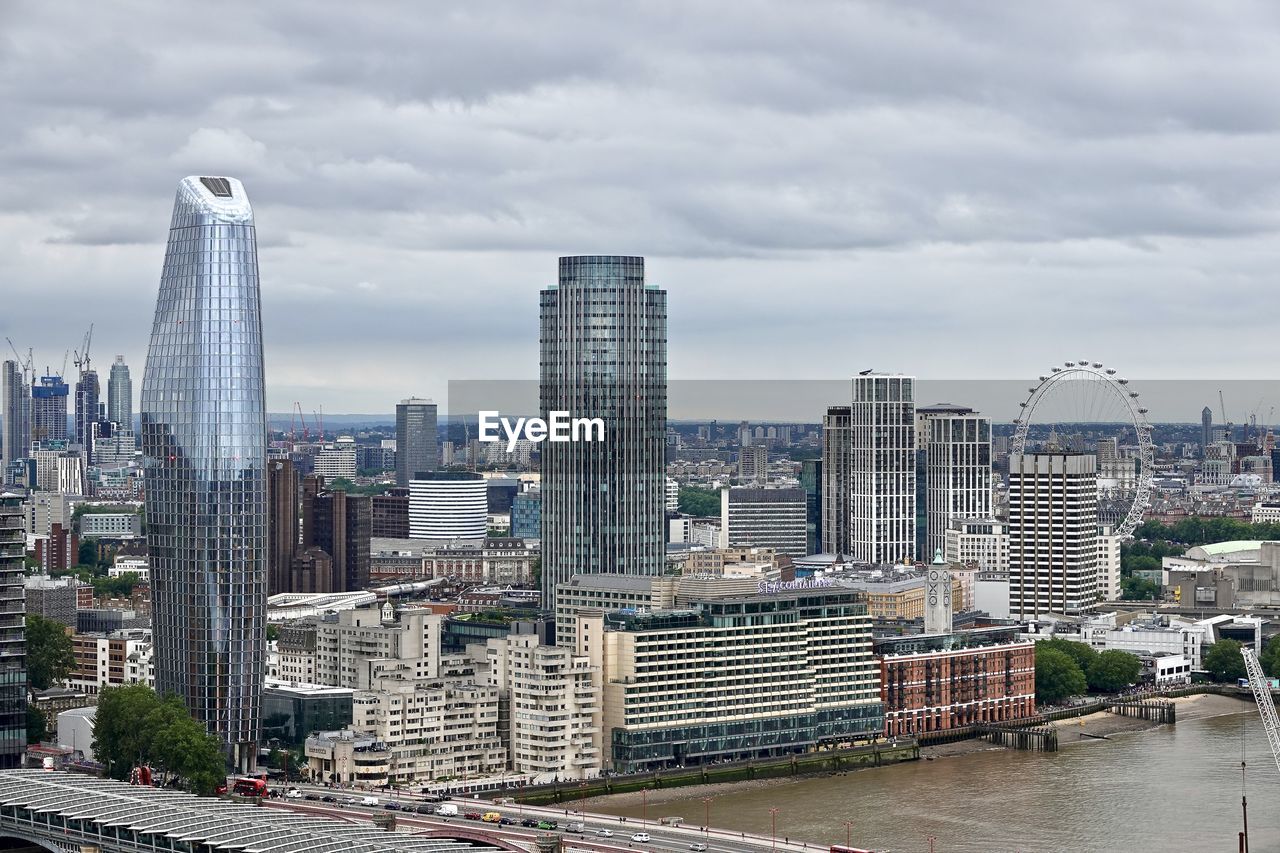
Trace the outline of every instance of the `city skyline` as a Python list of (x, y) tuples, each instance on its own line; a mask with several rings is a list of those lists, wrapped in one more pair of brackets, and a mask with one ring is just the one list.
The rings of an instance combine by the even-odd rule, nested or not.
[[(534, 19), (516, 6), (423, 20), (405, 11), (393, 33), (340, 9), (297, 32), (294, 11), (249, 7), (202, 23), (201, 32), (239, 44), (242, 60), (192, 75), (170, 49), (190, 30), (181, 16), (140, 8), (121, 37), (102, 41), (116, 11), (89, 9), (72, 20), (38, 4), (16, 4), (6, 17), (13, 125), (25, 129), (0, 156), (11, 225), (0, 238), (0, 272), (12, 295), (0, 331), (56, 368), (62, 354), (29, 334), (50, 300), (97, 319), (98, 350), (142, 364), (150, 272), (161, 262), (168, 187), (184, 174), (237, 174), (250, 181), (273, 238), (263, 245), (269, 410), (383, 412), (409, 392), (439, 399), (449, 378), (501, 377), (536, 360), (537, 342), (520, 318), (535, 306), (551, 258), (582, 251), (644, 254), (651, 279), (671, 293), (671, 378), (846, 378), (895, 348), (895, 371), (1022, 378), (1074, 352), (1123, 365), (1135, 379), (1267, 375), (1263, 315), (1222, 311), (1265, 291), (1274, 263), (1273, 109), (1262, 96), (1280, 63), (1246, 33), (1266, 22), (1265, 6), (1245, 3), (1228, 22), (1203, 9), (1166, 10), (1155, 32), (1144, 15), (1091, 3), (1062, 13), (942, 7), (909, 13), (892, 4), (818, 5), (807, 12), (764, 6), (743, 17), (718, 4), (686, 10), (675, 38), (662, 14), (637, 8), (585, 19), (568, 6), (550, 5)], [(809, 346), (745, 364), (739, 347), (748, 329), (807, 340)], [(1025, 320), (1075, 300), (1099, 306), (1091, 321), (1055, 331)], [(972, 330), (963, 348), (896, 347), (906, 332), (934, 337), (956, 328)], [(1226, 336), (1233, 343), (1182, 356), (1154, 343)], [(1179, 32), (1203, 35), (1202, 62), (1184, 63)], [(374, 42), (386, 64), (358, 60)], [(587, 50), (553, 48), (564, 33)], [(332, 346), (335, 329), (361, 346)], [(1129, 56), (1135, 38), (1145, 46), (1142, 62)], [(911, 73), (884, 74), (885, 61)]]

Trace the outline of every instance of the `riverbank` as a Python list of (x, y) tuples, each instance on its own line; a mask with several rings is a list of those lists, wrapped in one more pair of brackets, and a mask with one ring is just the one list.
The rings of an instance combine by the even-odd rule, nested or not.
[[(1049, 724), (1059, 729), (1059, 745), (1064, 748), (1131, 732), (1143, 731), (1157, 727), (1161, 723), (1100, 711), (1080, 717), (1061, 720)], [(1212, 694), (1200, 694), (1169, 699), (1175, 705), (1178, 722), (1185, 722), (1219, 715), (1238, 713), (1253, 706), (1250, 702), (1232, 697)]]

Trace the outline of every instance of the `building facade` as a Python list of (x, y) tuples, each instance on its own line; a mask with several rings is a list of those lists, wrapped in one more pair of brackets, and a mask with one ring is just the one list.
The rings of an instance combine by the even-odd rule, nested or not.
[(35, 442), (67, 441), (69, 437), (68, 432), (68, 408), (69, 388), (60, 375), (41, 376), (38, 386), (33, 383), (32, 390), (30, 428), (30, 441)]
[(117, 355), (109, 374), (108, 386), (107, 419), (132, 433), (133, 429), (133, 399), (132, 382), (129, 368), (122, 355)]
[(797, 557), (806, 556), (808, 542), (807, 521), (807, 500), (802, 488), (733, 487), (721, 490), (721, 548), (756, 547), (770, 549), (776, 553)]
[(975, 413), (934, 413), (921, 421), (921, 425), (927, 432), (925, 443), (926, 468), (925, 497), (927, 525), (926, 549), (920, 556), (924, 560), (938, 550), (945, 550), (947, 530), (956, 519), (986, 518), (992, 515), (992, 472), (990, 419)]
[(854, 378), (851, 411), (850, 554), (855, 561), (871, 564), (911, 563), (914, 559), (916, 548), (916, 454), (914, 378), (900, 375), (870, 374)]
[(976, 564), (982, 571), (1006, 571), (1008, 563), (1008, 538), (1007, 525), (1002, 521), (989, 517), (977, 518), (953, 519), (944, 537), (943, 553), (947, 562), (965, 565)]
[(602, 418), (605, 426), (605, 441), (543, 442), (541, 456), (543, 601), (551, 606), (557, 584), (578, 573), (661, 574), (665, 567), (664, 492), (665, 488), (666, 368), (666, 292), (645, 283), (643, 258), (616, 256), (561, 257), (558, 284), (540, 294), (540, 415), (546, 420), (552, 411), (569, 412), (571, 417)]
[(233, 765), (246, 772), (254, 765), (261, 726), (260, 706), (266, 645), (266, 430), (258, 269), (252, 209), (240, 181), (231, 178), (189, 177), (179, 183), (142, 388), (142, 442), (145, 460), (145, 503), (153, 594), (155, 667), (158, 690), (179, 694), (193, 715), (225, 742)]
[(850, 554), (850, 526), (851, 518), (849, 509), (852, 441), (850, 422), (850, 406), (836, 406), (828, 408), (823, 419), (822, 487), (821, 492), (822, 532), (821, 551), (833, 554)]
[(87, 360), (84, 368), (80, 374), (75, 386), (74, 405), (75, 441), (82, 445), (88, 464), (93, 464), (93, 426), (100, 418), (99, 410), (101, 391), (99, 377), (95, 370), (89, 369)]
[(406, 488), (419, 472), (428, 472), (437, 470), (440, 454), (437, 431), (437, 406), (429, 400), (414, 398), (399, 401), (396, 408), (396, 484)]
[(483, 538), (487, 533), (488, 510), (488, 489), (484, 477), (478, 473), (461, 471), (435, 471), (416, 474), (409, 484), (409, 538), (448, 540), (454, 539)]
[(0, 367), (0, 437), (0, 477), (7, 477), (11, 462), (18, 459), (26, 458), (30, 451), (31, 436), (30, 432), (31, 390), (24, 371), (16, 361), (6, 359)]
[(1098, 600), (1098, 499), (1095, 456), (1082, 454), (1042, 453), (1009, 455), (1009, 546), (1010, 610), (1017, 619), (1035, 619), (1048, 614), (1078, 615), (1092, 608)]
[(0, 493), (0, 769), (19, 768), (26, 745), (26, 713), (27, 679), (24, 613), (24, 552), (23, 511), (20, 497)]
[(300, 506), (298, 473), (291, 459), (272, 459), (268, 462), (267, 473), (268, 528), (267, 566), (269, 595), (292, 591), (290, 576), (299, 545), (299, 516)]

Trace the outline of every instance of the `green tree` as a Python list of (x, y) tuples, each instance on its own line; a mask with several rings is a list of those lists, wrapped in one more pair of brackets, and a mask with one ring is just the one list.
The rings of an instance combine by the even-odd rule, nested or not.
[(93, 728), (93, 749), (96, 759), (104, 764), (108, 777), (119, 780), (127, 780), (133, 767), (147, 758), (148, 734), (139, 723), (159, 707), (159, 699), (154, 690), (142, 684), (103, 688), (100, 693)]
[(95, 718), (93, 747), (96, 757), (106, 765), (108, 775), (116, 779), (127, 779), (133, 767), (140, 763), (149, 764), (165, 778), (176, 777), (187, 790), (200, 795), (210, 795), (225, 778), (225, 762), (218, 739), (206, 731), (202, 724), (193, 719), (176, 696), (160, 697), (146, 685), (128, 685), (102, 689)]
[(37, 744), (48, 738), (49, 734), (46, 719), (43, 713), (32, 704), (28, 704), (26, 711), (26, 731), (28, 744)]
[(721, 499), (718, 491), (691, 486), (682, 486), (678, 494), (678, 510), (682, 513), (696, 517), (702, 517), (719, 516), (721, 509)]
[(1145, 578), (1134, 576), (1121, 578), (1122, 600), (1139, 601), (1151, 601), (1158, 595), (1160, 588), (1158, 584)]
[(1087, 688), (1085, 676), (1077, 662), (1068, 654), (1055, 648), (1042, 648), (1043, 643), (1038, 643), (1036, 647), (1035, 679), (1037, 704), (1052, 704), (1069, 697), (1085, 693)]
[(98, 566), (98, 562), (97, 543), (95, 539), (85, 539), (79, 543), (77, 561), (79, 565), (95, 568)]
[(26, 633), (28, 681), (32, 690), (44, 690), (66, 679), (75, 666), (75, 660), (72, 641), (65, 627), (60, 623), (36, 614), (28, 614), (25, 621)]
[(1042, 649), (1052, 649), (1066, 654), (1072, 658), (1083, 672), (1087, 673), (1098, 656), (1098, 652), (1090, 646), (1084, 643), (1072, 641), (1061, 638), (1054, 638), (1037, 642), (1036, 646), (1037, 654)]
[(1088, 685), (1091, 690), (1107, 693), (1116, 693), (1137, 682), (1141, 673), (1141, 663), (1137, 656), (1118, 649), (1112, 649), (1099, 653), (1086, 672)]
[(1235, 640), (1224, 639), (1212, 644), (1203, 654), (1203, 668), (1210, 672), (1214, 681), (1230, 683), (1247, 676), (1241, 651), (1241, 644)]
[(268, 624), (266, 627), (266, 639), (269, 641), (277, 641), (279, 638), (279, 627), (274, 624)]
[(1280, 634), (1269, 640), (1260, 656), (1260, 662), (1266, 674), (1270, 677), (1280, 678)]

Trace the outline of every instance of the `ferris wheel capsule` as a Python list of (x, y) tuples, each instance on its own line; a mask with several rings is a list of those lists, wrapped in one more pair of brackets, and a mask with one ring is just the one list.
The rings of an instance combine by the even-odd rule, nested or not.
[(1062, 368), (1057, 366), (1054, 366), (1051, 370), (1052, 373), (1056, 373), (1061, 372)]
[(1103, 367), (1102, 363), (1097, 362), (1093, 362), (1092, 367), (1099, 369)]
[(1108, 368), (1104, 371), (1108, 376), (1112, 376), (1117, 372), (1115, 371), (1117, 370)]

